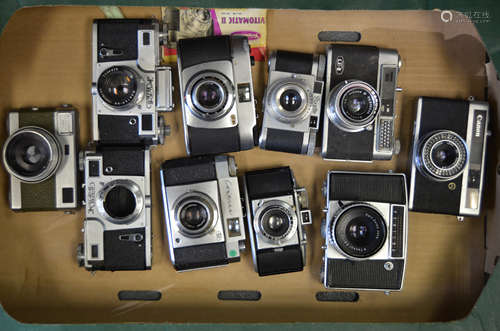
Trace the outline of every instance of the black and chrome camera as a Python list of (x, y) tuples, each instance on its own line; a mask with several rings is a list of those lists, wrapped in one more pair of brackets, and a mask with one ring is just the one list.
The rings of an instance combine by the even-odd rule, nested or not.
[(326, 288), (398, 291), (402, 289), (405, 269), (407, 246), (408, 212), (406, 184), (405, 174), (381, 173), (370, 173), (330, 171), (324, 187), (324, 193), (326, 197), (326, 218), (322, 224), (322, 233), (325, 238), (325, 252), (321, 275), (323, 284)]
[(85, 151), (80, 154), (80, 166), (84, 173), (84, 194), (85, 216), (83, 229), (84, 241), (78, 248), (78, 260), (79, 264), (89, 270), (141, 270), (150, 269), (152, 260), (151, 229), (151, 194), (150, 171), (150, 151), (141, 147), (115, 146), (101, 146), (95, 151)]
[(417, 109), (413, 137), (413, 147), (410, 183), (409, 206), (410, 210), (422, 212), (447, 214), (461, 216), (476, 216), (480, 215), (485, 171), (485, 160), (487, 132), (489, 116), (489, 103), (471, 100), (458, 100), (424, 97), (419, 97), (417, 104)]
[(394, 139), (395, 92), (400, 90), (396, 85), (398, 73), (401, 66), (401, 62), (398, 52), (392, 49), (386, 49), (370, 46), (348, 45), (334, 44), (327, 47), (326, 83), (325, 88), (325, 108), (323, 122), (322, 153), (323, 159), (332, 160), (366, 161), (379, 160), (390, 160), (393, 154), (399, 153), (399, 141)]
[(264, 149), (294, 153), (312, 155), (316, 146), (316, 136), (319, 129), (325, 65), (325, 56), (284, 51), (279, 50), (272, 53), (269, 60), (269, 72), (268, 85), (264, 97), (264, 117), (259, 142), (260, 148)]
[(289, 167), (278, 168), (247, 172), (244, 177), (245, 195), (248, 225), (250, 239), (255, 270), (262, 276), (299, 271), (303, 270), (306, 263), (306, 246), (307, 242), (305, 226), (312, 223), (311, 212), (308, 208), (308, 199), (306, 189), (297, 187), (292, 171)]
[(163, 117), (159, 112), (173, 110), (172, 95), (172, 77), (171, 68), (167, 66), (160, 66), (161, 56), (161, 49), (160, 45), (165, 35), (160, 31), (158, 21), (153, 19), (99, 19), (94, 21), (92, 33), (92, 55), (93, 67), (92, 90), (93, 107), (92, 118), (92, 139), (103, 144), (141, 144), (150, 145), (163, 144), (165, 135), (169, 135), (169, 126), (165, 125)]
[(3, 146), (3, 164), (10, 176), (9, 202), (11, 209), (18, 211), (36, 211), (66, 209), (72, 209), (77, 207), (77, 179), (78, 127), (78, 115), (75, 109), (68, 105), (64, 105), (58, 108), (32, 108), (9, 112), (7, 118), (7, 129), (8, 137)]
[(179, 40), (177, 50), (180, 87), (183, 115), (183, 121), (186, 147), (188, 155), (216, 154), (251, 149), (256, 145), (254, 137), (256, 126), (256, 119), (251, 70), (250, 48), (246, 37), (236, 36), (220, 36), (186, 39)]
[(162, 192), (164, 205), (165, 222), (171, 260), (176, 270), (181, 271), (219, 266), (240, 260), (240, 250), (244, 249), (245, 233), (238, 180), (236, 176), (237, 168), (233, 157), (220, 155), (222, 156), (203, 156), (170, 160), (164, 162), (161, 169)]

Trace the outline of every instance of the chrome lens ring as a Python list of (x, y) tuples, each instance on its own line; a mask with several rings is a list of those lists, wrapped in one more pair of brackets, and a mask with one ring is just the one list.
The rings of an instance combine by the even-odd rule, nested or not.
[[(187, 85), (184, 96), (184, 100), (191, 111), (198, 118), (211, 121), (219, 119), (229, 112), (235, 101), (235, 96), (234, 87), (231, 81), (227, 77), (220, 73), (212, 71), (206, 71), (198, 74), (191, 79)], [(208, 107), (199, 100), (198, 93), (203, 91), (203, 87), (207, 87), (210, 84), (212, 91), (216, 91), (217, 93), (218, 102), (212, 107)]]
[[(213, 200), (207, 195), (201, 192), (187, 192), (178, 198), (174, 204), (175, 208), (175, 222), (180, 232), (187, 237), (195, 238), (200, 237), (212, 231), (217, 223), (218, 217), (218, 211), (217, 206)], [(187, 209), (194, 207), (194, 206), (206, 214), (206, 220), (194, 226), (187, 226), (186, 222), (183, 218)]]
[[(40, 127), (28, 126), (19, 129), (9, 136), (4, 144), (2, 153), (4, 165), (8, 173), (22, 181), (28, 183), (40, 183), (54, 175), (60, 165), (62, 158), (62, 149), (59, 142), (52, 133)], [(46, 160), (36, 172), (30, 175), (28, 171), (23, 170), (29, 163), (34, 164), (40, 161), (38, 153), (41, 153), (41, 149), (45, 150), (46, 155), (42, 155), (43, 159)], [(34, 142), (32, 147), (25, 142), (29, 137), (44, 145), (36, 147)], [(27, 157), (32, 160), (22, 160)], [(31, 156), (27, 155), (31, 152)]]
[[(115, 224), (128, 224), (136, 220), (144, 208), (145, 203), (142, 191), (138, 184), (130, 180), (113, 180), (105, 185), (98, 193), (96, 201), (97, 210), (108, 221)], [(123, 195), (115, 195), (117, 189), (126, 194), (127, 199), (123, 199)], [(114, 203), (116, 200), (123, 205), (109, 207), (109, 203)], [(131, 203), (123, 204), (125, 202), (129, 202), (130, 198), (134, 200), (136, 206), (130, 206)], [(131, 209), (124, 211), (117, 211), (118, 208)], [(110, 215), (112, 210), (117, 215)], [(110, 202), (111, 196), (112, 194), (114, 201)]]
[[(298, 220), (294, 208), (284, 201), (278, 200), (270, 200), (265, 202), (257, 208), (254, 218), (254, 230), (260, 238), (269, 243), (275, 244), (279, 244), (287, 241), (294, 236), (297, 231)], [(273, 214), (280, 215), (282, 219), (286, 224), (282, 224), (288, 226), (283, 231), (279, 231), (278, 235), (270, 233), (268, 226), (263, 222), (272, 222), (271, 218), (274, 217)], [(281, 227), (281, 224), (277, 225)]]
[(97, 91), (103, 103), (112, 109), (121, 110), (128, 110), (141, 101), (144, 95), (145, 85), (144, 79), (133, 69), (127, 66), (112, 66), (103, 71), (100, 75), (97, 82)]
[[(358, 132), (363, 130), (374, 122), (379, 112), (380, 104), (380, 98), (377, 91), (368, 83), (358, 80), (348, 80), (342, 82), (335, 86), (329, 94), (327, 113), (330, 120), (341, 129), (350, 132)], [(351, 111), (347, 111), (346, 108), (350, 99), (354, 101), (359, 100), (357, 99), (362, 98), (364, 102), (356, 102), (352, 107), (360, 112), (356, 114)]]
[[(279, 80), (271, 86), (266, 94), (266, 103), (270, 109), (273, 116), (278, 120), (285, 123), (296, 122), (304, 119), (312, 112), (311, 103), (311, 90), (302, 84), (300, 80), (295, 79)], [(300, 105), (296, 109), (291, 111), (284, 108), (281, 101), (282, 95), (288, 91), (294, 91), (300, 100)]]
[[(330, 244), (341, 254), (350, 259), (357, 260), (362, 260), (370, 257), (377, 253), (383, 246), (387, 238), (387, 225), (381, 213), (371, 205), (363, 203), (353, 203), (338, 210), (329, 222), (327, 226), (327, 237)], [(365, 237), (359, 238), (360, 234)], [(358, 237), (352, 235), (356, 233)]]
[(469, 158), (469, 153), (466, 142), (459, 135), (452, 131), (446, 130), (441, 130), (430, 134), (422, 139), (417, 152), (416, 159), (416, 163), (417, 167), (423, 175), (437, 181), (449, 181), (461, 175), (464, 171)]

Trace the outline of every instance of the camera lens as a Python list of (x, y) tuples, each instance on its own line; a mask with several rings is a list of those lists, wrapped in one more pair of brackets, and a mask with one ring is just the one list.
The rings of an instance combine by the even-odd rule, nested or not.
[(205, 108), (210, 109), (214, 108), (220, 105), (224, 97), (224, 91), (220, 85), (213, 82), (208, 81), (201, 84), (198, 88), (196, 94), (196, 98), (198, 102), (201, 106)]
[(224, 109), (227, 101), (227, 92), (222, 82), (215, 78), (203, 78), (194, 85), (192, 95), (192, 100), (193, 104), (199, 113), (200, 112), (204, 117), (213, 118), (211, 117), (217, 118)]
[(354, 121), (362, 121), (369, 117), (374, 111), (374, 103), (372, 98), (370, 94), (366, 90), (357, 88), (347, 91), (342, 98), (341, 105), (342, 103), (342, 111), (345, 116), (350, 119)]
[(448, 168), (452, 166), (458, 159), (459, 155), (459, 151), (457, 146), (447, 141), (441, 141), (435, 145), (431, 153), (431, 160), (437, 167), (442, 168)]
[(335, 241), (340, 249), (349, 256), (360, 258), (365, 258), (373, 255), (380, 250), (386, 239), (386, 226), (383, 218), (374, 208), (367, 206), (353, 206), (342, 212), (335, 222), (335, 227), (334, 231)]
[(461, 174), (465, 168), (468, 158), (468, 150), (465, 141), (458, 135), (451, 131), (439, 131), (425, 137), (420, 145), (420, 151), (417, 155), (416, 162), (418, 169), (424, 174), (436, 180), (449, 180), (454, 178)]
[(133, 101), (136, 95), (138, 86), (137, 80), (138, 79), (134, 71), (126, 67), (118, 66), (120, 67), (112, 67), (103, 72), (98, 79), (98, 92), (102, 99), (111, 106), (118, 107), (124, 106)]
[(129, 216), (135, 211), (136, 207), (136, 200), (134, 194), (127, 188), (123, 186), (117, 185), (109, 190), (104, 198), (103, 206), (107, 214), (113, 218), (121, 219)]
[(380, 99), (377, 91), (369, 84), (365, 82), (357, 80), (347, 80), (336, 85), (333, 89), (329, 97), (329, 106), (327, 112), (329, 119), (341, 129), (351, 132), (357, 132), (363, 130), (374, 121), (378, 113), (380, 105)]
[(185, 227), (190, 230), (198, 230), (202, 228), (206, 225), (209, 220), (209, 214), (207, 210), (201, 203), (197, 202), (191, 202), (182, 207), (179, 216), (181, 224)]
[(258, 221), (259, 232), (267, 238), (273, 240), (279, 240), (285, 237), (289, 234), (292, 229), (292, 221), (290, 217), (289, 213), (286, 209), (281, 206), (277, 205), (272, 205), (263, 210), (263, 211), (260, 215)]
[(175, 210), (175, 218), (179, 231), (184, 235), (190, 237), (201, 237), (210, 232), (215, 226), (218, 220), (218, 208), (217, 206), (210, 196), (198, 191), (189, 191), (177, 201), (174, 202)]
[(232, 108), (235, 98), (235, 89), (231, 80), (221, 73), (214, 71), (202, 71), (193, 76), (187, 83), (184, 93), (184, 101), (192, 114), (201, 119), (212, 121), (220, 118), (227, 114)]
[(59, 163), (59, 159), (58, 146), (56, 141), (50, 133), (42, 129), (26, 127), (18, 131), (7, 140), (4, 152), (4, 161), (9, 171), (15, 176), (21, 179), (30, 182), (36, 182), (44, 180), (53, 174)]
[(300, 94), (297, 90), (291, 89), (286, 89), (281, 95), (279, 101), (282, 108), (287, 111), (291, 112), (295, 111), (299, 109), (302, 103), (302, 98)]

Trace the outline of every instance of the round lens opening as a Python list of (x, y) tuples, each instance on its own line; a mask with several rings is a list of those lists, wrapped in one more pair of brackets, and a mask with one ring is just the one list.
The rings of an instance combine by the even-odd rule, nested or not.
[(105, 102), (113, 106), (123, 106), (129, 103), (134, 99), (137, 92), (137, 79), (134, 72), (126, 67), (112, 67), (102, 73), (98, 81), (98, 88), (100, 96), (104, 99)]
[(211, 81), (207, 81), (200, 84), (196, 91), (196, 99), (198, 104), (203, 107), (208, 109), (212, 109), (218, 107), (223, 102), (224, 98), (224, 92), (221, 86), (216, 83)]
[(261, 227), (262, 231), (269, 235), (269, 236), (278, 238), (283, 236), (288, 232), (290, 225), (290, 221), (289, 217), (286, 212), (280, 209), (273, 208), (264, 213), (262, 217), (261, 223)]
[(15, 136), (7, 145), (5, 155), (8, 166), (17, 174), (24, 177), (34, 177), (43, 173), (47, 168), (50, 162), (51, 154), (52, 156), (50, 144), (41, 135), (31, 132), (24, 132)]
[(359, 206), (349, 209), (341, 214), (336, 224), (335, 231), (335, 239), (340, 249), (348, 255), (358, 258), (365, 258), (373, 255), (380, 250), (385, 241), (386, 235), (386, 226), (383, 217), (376, 211), (372, 208), (363, 206)]
[(467, 164), (468, 158), (468, 148), (463, 138), (451, 131), (438, 131), (426, 136), (421, 140), (418, 153), (416, 157), (416, 161), (417, 167), (422, 174), (429, 177), (434, 180), (441, 181), (446, 181), (454, 178), (460, 175), (464, 170)]
[(373, 113), (374, 109), (374, 103), (372, 98), (369, 92), (363, 89), (358, 88), (349, 90), (345, 93), (342, 99), (341, 104), (343, 114), (348, 118), (355, 121), (361, 121), (366, 119)]
[(135, 211), (136, 207), (136, 200), (134, 195), (128, 188), (121, 186), (116, 186), (108, 191), (104, 199), (103, 204), (105, 210), (107, 214), (113, 218), (121, 219), (129, 216)]
[(209, 219), (209, 213), (207, 209), (201, 203), (197, 202), (191, 202), (183, 206), (179, 214), (179, 220), (182, 225), (186, 228), (190, 230), (198, 230), (204, 227), (208, 223)]
[(434, 146), (431, 155), (432, 161), (436, 166), (436, 167), (444, 169), (445, 168), (449, 168), (456, 163), (459, 157), (459, 151), (456, 146), (448, 141), (441, 141)]
[(300, 107), (302, 103), (302, 98), (299, 92), (293, 89), (286, 89), (281, 95), (279, 101), (282, 108), (287, 111), (294, 112), (292, 111), (297, 111)]

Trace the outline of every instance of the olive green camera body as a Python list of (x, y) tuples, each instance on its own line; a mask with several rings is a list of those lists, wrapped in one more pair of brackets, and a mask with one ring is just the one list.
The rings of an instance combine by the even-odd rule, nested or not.
[(77, 182), (78, 178), (77, 166), (78, 144), (78, 112), (70, 106), (64, 105), (57, 108), (35, 108), (16, 110), (8, 113), (7, 122), (8, 137), (4, 144), (2, 153), (4, 165), (10, 177), (9, 201), (11, 209), (17, 211), (36, 211), (73, 209), (78, 206)]

